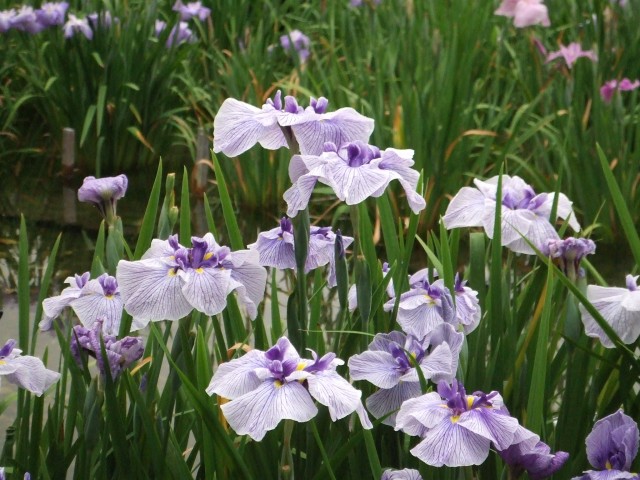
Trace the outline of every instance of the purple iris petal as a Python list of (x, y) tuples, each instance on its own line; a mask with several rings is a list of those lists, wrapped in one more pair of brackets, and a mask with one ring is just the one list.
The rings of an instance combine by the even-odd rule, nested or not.
[(300, 61), (302, 63), (306, 62), (310, 54), (309, 47), (310, 49), (310, 41), (308, 37), (299, 30), (296, 29), (280, 37), (280, 42), (283, 49), (288, 52), (293, 52), (297, 53)]
[[(387, 469), (383, 473), (381, 480), (423, 480), (420, 474), (417, 470), (413, 469), (406, 469), (400, 470)], [(353, 6), (353, 0), (352, 3)]]
[(20, 31), (24, 31), (33, 34), (37, 33), (43, 30), (46, 26), (39, 22), (35, 10), (29, 6), (22, 6), (11, 19), (11, 23), (13, 28)]
[(456, 273), (455, 280), (454, 289), (457, 323), (463, 326), (464, 334), (470, 334), (479, 324), (482, 314), (477, 296), (478, 292), (466, 286), (466, 281), (463, 281), (458, 273)]
[(88, 282), (90, 278), (90, 272), (85, 272), (84, 274), (66, 278), (64, 282), (70, 285), (62, 291), (60, 295), (48, 298), (43, 301), (44, 318), (39, 325), (40, 329), (44, 331), (51, 329), (53, 320), (59, 316), (64, 308), (70, 306), (71, 301), (81, 296), (83, 288)]
[(167, 39), (166, 43), (166, 47), (169, 48), (179, 45), (183, 43), (193, 43), (198, 40), (194, 33), (189, 27), (188, 23), (181, 21), (173, 27)]
[(70, 347), (73, 356), (79, 366), (83, 365), (80, 351), (84, 350), (91, 356), (96, 358), (99, 371), (103, 377), (106, 373), (106, 367), (102, 351), (101, 340), (104, 345), (104, 349), (107, 356), (107, 360), (111, 377), (113, 379), (117, 378), (123, 370), (142, 357), (144, 349), (142, 339), (138, 337), (125, 337), (117, 341), (115, 335), (113, 335), (103, 333), (102, 319), (97, 319), (90, 329), (82, 326), (75, 326), (73, 330), (73, 334)]
[[(82, 33), (88, 40), (92, 40), (93, 36), (93, 31), (90, 26), (87, 18), (79, 18), (72, 14), (69, 13), (67, 22), (63, 25), (64, 37), (69, 38), (73, 37), (77, 33)], [(95, 177), (87, 177), (92, 179)], [(80, 201), (86, 201), (81, 199), (80, 199)]]
[(49, 27), (63, 25), (65, 22), (65, 16), (69, 6), (68, 2), (46, 2), (42, 4), (40, 9), (35, 11), (38, 22), (45, 27)]
[(265, 352), (253, 350), (241, 357), (219, 366), (206, 390), (209, 395), (217, 394), (232, 400), (221, 407), (224, 414), (231, 427), (239, 434), (247, 434), (255, 440), (261, 440), (268, 431), (274, 429), (282, 419), (288, 419), (304, 422), (314, 417), (318, 412), (313, 399), (328, 407), (332, 420), (336, 420), (354, 412), (358, 413), (365, 428), (372, 428), (360, 401), (361, 392), (355, 389), (334, 370), (343, 362), (330, 353), (320, 358), (313, 353), (314, 361), (301, 358), (286, 337), (282, 337), (275, 346)]
[(16, 341), (10, 338), (0, 350), (0, 376), (6, 377), (9, 382), (17, 385), (39, 396), (54, 383), (60, 378), (60, 374), (46, 368), (40, 359), (32, 356), (22, 356), (20, 349), (15, 348)]
[(205, 20), (210, 16), (211, 12), (209, 8), (202, 6), (202, 2), (199, 1), (195, 2), (190, 2), (186, 4), (182, 3), (182, 1), (178, 0), (171, 9), (179, 13), (182, 21), (187, 21), (193, 18), (197, 18), (201, 21)]
[(574, 281), (580, 277), (584, 277), (584, 273), (580, 266), (580, 262), (586, 255), (595, 253), (596, 247), (595, 243), (591, 239), (570, 237), (563, 240), (554, 238), (549, 239), (540, 246), (540, 250), (544, 255), (549, 256), (557, 261), (560, 267), (566, 275)]
[(531, 480), (541, 480), (550, 476), (560, 469), (566, 462), (569, 457), (568, 453), (560, 451), (552, 454), (549, 446), (542, 442), (533, 438), (529, 440), (509, 446), (507, 449), (498, 452), (511, 471), (513, 478), (519, 478), (526, 470)]
[(117, 201), (125, 195), (128, 184), (128, 178), (123, 174), (116, 177), (106, 177), (98, 179), (92, 176), (88, 176), (83, 180), (83, 184), (78, 191), (78, 201), (91, 203), (99, 209), (105, 219), (110, 222), (116, 216), (116, 207)]
[(582, 50), (581, 44), (574, 42), (566, 46), (561, 45), (559, 50), (548, 54), (545, 63), (548, 63), (558, 58), (563, 58), (568, 68), (572, 68), (573, 64), (580, 58), (587, 58), (594, 62), (597, 61), (597, 56), (593, 50)]

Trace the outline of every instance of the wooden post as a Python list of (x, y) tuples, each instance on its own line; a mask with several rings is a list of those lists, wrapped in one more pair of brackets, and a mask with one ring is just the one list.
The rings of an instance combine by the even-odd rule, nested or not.
[(201, 195), (206, 191), (208, 177), (210, 158), (210, 149), (209, 140), (203, 128), (199, 126), (197, 134), (196, 150), (195, 179), (194, 191)]
[[(71, 128), (64, 128), (62, 135), (62, 174), (63, 178), (71, 176), (75, 167), (75, 131)], [(77, 192), (75, 188), (71, 188), (68, 182), (64, 182), (62, 195), (63, 211), (63, 224), (72, 225), (77, 223)]]
[(62, 136), (62, 166), (63, 174), (69, 174), (74, 169), (75, 165), (75, 133), (74, 129), (70, 128), (64, 128)]

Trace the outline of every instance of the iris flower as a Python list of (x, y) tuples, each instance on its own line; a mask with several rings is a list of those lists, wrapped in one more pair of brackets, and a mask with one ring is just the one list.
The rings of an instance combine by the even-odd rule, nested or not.
[(299, 30), (296, 29), (280, 37), (280, 43), (283, 49), (288, 52), (296, 52), (301, 63), (305, 63), (310, 54), (309, 48), (310, 46), (310, 42), (309, 38)]
[(418, 470), (412, 469), (404, 469), (400, 470), (386, 469), (382, 475), (381, 480), (423, 480)]
[[(258, 252), (260, 265), (281, 269), (295, 269), (296, 267), (293, 227), (291, 221), (283, 216), (278, 227), (259, 234), (256, 242), (247, 246), (250, 250)], [(331, 227), (326, 227), (310, 226), (309, 249), (305, 265), (305, 273), (323, 266), (329, 264), (329, 287), (336, 286), (335, 273), (335, 244), (336, 236)], [(343, 248), (348, 247), (353, 241), (353, 237), (342, 236)]]
[(312, 191), (318, 181), (331, 187), (338, 198), (350, 205), (358, 204), (370, 197), (378, 197), (382, 195), (392, 180), (398, 180), (405, 191), (410, 208), (416, 214), (426, 207), (425, 199), (415, 191), (419, 178), (419, 173), (413, 169), (413, 150), (403, 150), (389, 149), (381, 151), (375, 146), (359, 141), (355, 141), (337, 146), (333, 143), (327, 142), (322, 153), (318, 155), (297, 155), (292, 158), (289, 167), (289, 173), (293, 186), (285, 192), (284, 198), (288, 205), (287, 215), (294, 216), (308, 205)]
[(69, 277), (66, 281), (71, 284), (58, 296), (44, 300), (43, 305), (45, 317), (40, 326), (43, 330), (51, 327), (51, 321), (57, 317), (65, 307), (70, 306), (84, 327), (90, 328), (99, 317), (104, 319), (103, 328), (105, 334), (118, 334), (122, 313), (123, 305), (116, 279), (105, 273), (95, 279), (87, 281), (89, 275), (86, 273), (81, 276)]
[(112, 379), (116, 379), (124, 369), (128, 367), (134, 362), (142, 357), (144, 349), (143, 343), (141, 338), (128, 336), (121, 339), (117, 340), (115, 335), (105, 334), (102, 331), (102, 319), (95, 321), (91, 328), (86, 328), (82, 326), (74, 326), (70, 347), (72, 355), (78, 365), (82, 366), (81, 350), (96, 358), (99, 371), (103, 377), (106, 373), (106, 366), (102, 353), (101, 340), (104, 347), (107, 358), (110, 374)]
[(465, 334), (471, 333), (479, 324), (481, 317), (481, 310), (477, 296), (478, 292), (466, 286), (467, 282), (462, 280), (459, 274), (456, 274), (454, 284), (455, 307), (456, 313), (457, 324), (461, 325)]
[(39, 396), (60, 378), (60, 374), (46, 368), (41, 360), (32, 356), (21, 356), (21, 350), (15, 348), (16, 341), (10, 338), (0, 350), (0, 377), (5, 376), (9, 382), (17, 385)]
[(31, 34), (39, 33), (41, 31), (45, 28), (38, 20), (35, 10), (30, 6), (25, 5), (18, 10), (11, 20), (12, 27), (17, 30), (27, 32)]
[(496, 450), (504, 450), (512, 445), (538, 436), (519, 425), (517, 420), (509, 415), (504, 408), (502, 398), (498, 392), (493, 391), (488, 394), (478, 391), (468, 396), (461, 382), (454, 380), (450, 387), (444, 380), (438, 384), (437, 392), (433, 392), (405, 401), (398, 412), (395, 428), (411, 435), (419, 435), (423, 440), (409, 452), (429, 465), (455, 467), (482, 464), (487, 457), (492, 444)]
[(586, 471), (580, 478), (575, 476), (573, 480), (604, 480), (639, 479), (638, 474), (630, 472), (631, 466), (638, 452), (639, 432), (636, 422), (619, 409), (617, 412), (599, 420), (595, 423), (593, 429), (586, 439), (587, 457), (594, 470)]
[[(441, 324), (449, 323), (456, 327), (458, 323), (451, 293), (442, 280), (436, 280), (431, 284), (425, 274), (425, 269), (411, 276), (409, 282), (411, 287), (409, 291), (404, 293), (400, 297), (397, 320), (403, 331), (419, 339), (423, 338)], [(392, 299), (384, 304), (384, 311), (393, 311), (396, 299)]]
[(540, 249), (543, 254), (552, 258), (559, 264), (559, 266), (568, 277), (574, 280), (580, 277), (584, 277), (584, 273), (580, 265), (581, 260), (587, 255), (595, 253), (596, 245), (592, 240), (584, 238), (576, 238), (570, 237), (564, 240), (553, 238), (548, 240), (541, 245)]
[(116, 206), (119, 199), (125, 196), (128, 184), (128, 180), (126, 175), (122, 174), (116, 177), (106, 177), (98, 179), (92, 176), (86, 177), (78, 191), (78, 201), (92, 204), (98, 208), (104, 218), (111, 224), (116, 215)]
[(542, 0), (503, 0), (494, 14), (513, 18), (514, 26), (520, 28), (539, 24), (545, 27), (550, 26), (550, 22), (547, 9)]
[(45, 27), (56, 26), (64, 24), (66, 12), (69, 6), (69, 2), (46, 2), (41, 5), (40, 9), (36, 10), (36, 16), (39, 23)]
[(332, 353), (319, 357), (312, 351), (313, 360), (302, 359), (286, 337), (281, 337), (275, 346), (266, 351), (252, 350), (243, 356), (219, 366), (206, 390), (209, 395), (215, 394), (231, 400), (220, 407), (231, 427), (240, 435), (248, 435), (256, 441), (262, 440), (267, 431), (274, 430), (281, 420), (288, 419), (300, 422), (311, 420), (318, 412), (313, 399), (329, 408), (330, 416), (333, 422), (355, 412), (359, 415), (363, 428), (373, 428), (361, 402), (361, 391), (357, 390), (336, 372), (336, 367), (345, 363)]
[[(634, 343), (640, 334), (640, 291), (637, 284), (638, 276), (626, 275), (626, 288), (612, 287), (605, 287), (594, 285), (588, 285), (586, 294), (587, 298), (625, 344)], [(599, 338), (605, 348), (614, 348), (614, 344), (586, 309), (580, 304), (581, 317), (585, 328), (586, 335)]]
[(420, 396), (421, 390), (419, 376), (414, 364), (418, 364), (425, 379), (430, 379), (435, 382), (442, 380), (450, 381), (455, 377), (459, 355), (464, 340), (463, 334), (458, 332), (449, 324), (442, 324), (423, 339), (419, 340), (412, 336), (396, 331), (386, 334), (377, 334), (369, 345), (369, 349), (363, 353), (352, 356), (348, 362), (351, 377), (355, 380), (368, 380), (380, 389), (366, 399), (367, 409), (378, 419), (391, 413), (382, 423), (395, 427), (396, 413), (405, 400)]
[[(556, 193), (544, 193), (538, 194), (518, 176), (502, 175), (501, 223), (501, 244), (516, 253), (535, 254), (534, 249), (523, 239), (525, 238), (538, 248), (550, 238), (560, 238), (549, 220)], [(489, 238), (493, 238), (498, 175), (486, 181), (474, 180), (476, 188), (464, 187), (457, 193), (448, 206), (443, 219), (446, 229), (461, 227), (483, 227)], [(580, 226), (575, 217), (571, 201), (562, 193), (558, 193), (556, 216), (567, 220), (573, 230), (579, 231)]]
[(608, 81), (601, 87), (600, 92), (601, 96), (604, 101), (608, 103), (612, 100), (613, 96), (616, 91), (631, 91), (636, 89), (640, 87), (640, 80), (637, 79), (633, 82), (627, 78), (624, 78), (620, 81), (614, 79), (609, 81)]
[(342, 108), (333, 112), (327, 112), (328, 100), (323, 97), (316, 99), (312, 97), (310, 104), (306, 109), (298, 105), (294, 97), (286, 96), (283, 103), (280, 90), (272, 99), (268, 99), (261, 109), (229, 97), (224, 101), (214, 120), (214, 153), (222, 152), (226, 155), (232, 157), (239, 155), (259, 143), (264, 149), (275, 150), (288, 145), (283, 129), (290, 129), (300, 148), (300, 153), (310, 155), (319, 155), (323, 150), (324, 142), (330, 142), (339, 145), (356, 140), (367, 141), (374, 128), (374, 120), (360, 114), (351, 108)]
[(565, 464), (569, 457), (567, 452), (559, 451), (551, 454), (550, 447), (533, 436), (532, 438), (510, 446), (506, 449), (498, 452), (498, 453), (509, 467), (511, 474), (510, 478), (517, 479), (526, 471), (531, 480), (542, 480), (552, 475), (557, 471)]
[(204, 21), (210, 16), (211, 12), (209, 8), (202, 6), (202, 2), (198, 1), (185, 4), (180, 0), (178, 0), (171, 9), (179, 13), (182, 21), (187, 21), (192, 18), (197, 17), (200, 21)]
[(0, 11), (0, 33), (5, 33), (11, 29), (13, 25), (12, 22), (13, 18), (15, 18), (16, 14), (16, 10), (12, 8), (13, 9), (4, 10)]
[(79, 18), (72, 14), (69, 14), (67, 22), (63, 25), (64, 37), (68, 39), (72, 37), (77, 33), (82, 33), (88, 40), (92, 40), (94, 33), (90, 26), (87, 18)]
[(125, 308), (133, 317), (132, 329), (136, 330), (144, 327), (151, 321), (180, 319), (185, 316), (194, 308), (208, 315), (216, 315), (226, 308), (228, 295), (235, 290), (252, 320), (257, 314), (257, 306), (263, 298), (267, 275), (266, 270), (258, 264), (258, 253), (247, 250), (232, 251), (227, 247), (218, 245), (210, 232), (203, 237), (191, 237), (192, 247), (188, 248), (179, 244), (177, 234), (166, 240), (153, 240), (151, 247), (139, 261), (120, 261), (117, 267), (117, 276)]
[(597, 56), (593, 50), (583, 50), (580, 44), (576, 42), (573, 42), (566, 46), (561, 45), (559, 51), (548, 53), (545, 64), (559, 58), (563, 58), (568, 68), (571, 68), (578, 58), (587, 58), (594, 62), (597, 61)]

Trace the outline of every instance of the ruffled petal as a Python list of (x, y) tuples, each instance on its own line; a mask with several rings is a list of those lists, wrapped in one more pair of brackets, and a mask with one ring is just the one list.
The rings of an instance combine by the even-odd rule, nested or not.
[(32, 356), (20, 356), (9, 360), (14, 370), (15, 371), (6, 374), (7, 380), (39, 396), (60, 378), (60, 374), (46, 368), (41, 360)]
[(268, 363), (263, 352), (256, 350), (251, 350), (241, 357), (221, 364), (216, 371), (211, 380), (206, 390), (207, 394), (211, 395), (216, 394), (228, 399), (233, 400), (258, 388), (262, 382), (255, 373), (256, 368), (268, 368)]
[(402, 381), (390, 389), (381, 389), (376, 392), (367, 398), (366, 403), (368, 409), (374, 417), (379, 418), (389, 414), (390, 412), (394, 412), (383, 420), (384, 424), (395, 427), (396, 423), (397, 412), (405, 401), (409, 399), (419, 397), (421, 394), (420, 384), (415, 382), (406, 382)]
[(391, 354), (383, 351), (367, 351), (353, 356), (349, 359), (348, 363), (350, 375), (353, 380), (366, 380), (380, 388), (387, 389), (391, 388), (398, 384), (401, 376), (397, 363)]
[(386, 188), (393, 177), (383, 170), (373, 168), (366, 164), (359, 167), (351, 167), (336, 155), (334, 154), (336, 159), (327, 165), (327, 178), (337, 197), (349, 205), (354, 205), (360, 203), (370, 196), (379, 189)]
[(183, 279), (184, 283), (182, 292), (186, 300), (197, 310), (211, 316), (219, 313), (226, 308), (228, 294), (236, 288), (242, 285), (231, 278), (231, 270), (216, 268), (201, 268), (196, 270), (190, 269), (187, 271), (179, 271), (178, 275)]
[(320, 403), (328, 407), (331, 419), (335, 421), (344, 417), (354, 412), (361, 403), (361, 398), (362, 392), (356, 389), (347, 381), (334, 371), (328, 370), (317, 373), (307, 378), (309, 393)]
[(469, 187), (463, 187), (453, 198), (448, 206), (443, 219), (444, 224), (447, 229), (462, 227), (476, 227), (483, 226), (483, 218), (485, 206), (485, 199), (483, 195), (479, 190)]

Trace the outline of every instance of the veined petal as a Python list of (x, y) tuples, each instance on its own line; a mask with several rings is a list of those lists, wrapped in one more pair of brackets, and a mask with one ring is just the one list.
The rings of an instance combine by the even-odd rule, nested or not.
[(265, 291), (267, 276), (267, 272), (265, 268), (258, 263), (259, 257), (258, 252), (250, 250), (240, 250), (232, 253), (235, 262), (242, 262), (231, 269), (231, 278), (240, 284), (240, 287), (236, 287), (240, 301), (244, 304), (250, 317), (253, 319), (257, 316), (257, 305), (263, 300)]
[(503, 242), (504, 245), (511, 250), (517, 253), (529, 254), (533, 255), (535, 252), (532, 247), (528, 244), (526, 240), (532, 243), (536, 248), (540, 249), (546, 240), (551, 239), (559, 239), (559, 236), (553, 227), (546, 218), (536, 215), (535, 215), (529, 225), (529, 229), (524, 239), (521, 235), (515, 240), (507, 243)]
[(453, 198), (448, 206), (443, 219), (444, 224), (447, 229), (462, 227), (477, 227), (483, 225), (482, 219), (484, 214), (485, 204), (485, 199), (483, 195), (479, 190), (469, 187), (463, 187)]
[(280, 385), (272, 381), (265, 381), (257, 388), (220, 407), (230, 425), (238, 435), (247, 435), (259, 442), (269, 430), (273, 430), (282, 419), (289, 419), (299, 422), (305, 422), (313, 418), (317, 413), (317, 409), (305, 388), (298, 382), (287, 383)]
[(171, 266), (161, 260), (151, 259), (131, 262), (122, 260), (118, 263), (116, 275), (121, 295), (124, 301), (124, 306), (128, 313), (145, 325), (148, 321), (169, 320), (177, 320), (187, 315), (193, 308), (182, 293), (183, 282)]
[[(529, 210), (522, 209), (514, 210), (501, 206), (502, 210), (501, 217), (501, 242), (503, 246), (520, 239), (522, 235), (527, 236), (531, 224), (536, 218), (535, 213)], [(495, 219), (495, 209), (487, 208), (484, 213), (483, 224), (485, 232), (489, 238), (493, 238), (494, 225)], [(496, 204), (491, 200), (486, 200), (487, 204)]]
[(226, 308), (228, 294), (235, 289), (242, 285), (231, 278), (231, 270), (218, 268), (200, 268), (196, 270), (190, 269), (187, 271), (179, 271), (178, 274), (184, 281), (182, 292), (186, 300), (197, 310), (211, 316), (219, 313)]
[(349, 359), (348, 363), (350, 375), (353, 380), (366, 380), (380, 388), (388, 389), (393, 387), (398, 384), (401, 374), (397, 367), (397, 363), (390, 353), (381, 351), (367, 351), (353, 356)]
[(425, 295), (414, 295), (405, 300), (401, 300), (398, 312), (397, 322), (405, 332), (410, 334), (418, 338), (423, 338), (440, 324), (445, 323), (436, 305)]
[(233, 400), (258, 388), (262, 382), (255, 373), (256, 368), (268, 368), (268, 363), (264, 356), (264, 352), (256, 350), (251, 350), (241, 357), (221, 364), (214, 374), (206, 390), (207, 394), (211, 395), (216, 394), (228, 399)]
[(384, 419), (382, 423), (394, 427), (396, 426), (397, 411), (407, 399), (419, 397), (421, 394), (420, 384), (415, 382), (406, 382), (402, 381), (390, 389), (380, 389), (367, 398), (366, 403), (368, 409), (375, 418), (380, 418), (392, 412), (395, 412)]
[(361, 398), (362, 392), (356, 389), (347, 381), (334, 371), (323, 371), (307, 378), (309, 393), (320, 403), (328, 407), (331, 419), (335, 421), (344, 417), (355, 411), (361, 403)]
[(71, 301), (70, 305), (73, 309), (81, 323), (88, 328), (99, 318), (104, 318), (103, 329), (104, 333), (117, 335), (123, 310), (123, 302), (119, 293), (111, 296), (106, 296), (101, 292), (99, 293), (85, 290), (82, 296)]
[(286, 140), (277, 122), (277, 112), (273, 110), (263, 110), (232, 98), (228, 98), (223, 103), (214, 120), (214, 149), (215, 153), (222, 152), (231, 157), (236, 156), (248, 150), (259, 142), (265, 149), (277, 149), (287, 145)]
[(39, 396), (43, 394), (46, 389), (60, 378), (60, 374), (46, 368), (41, 360), (32, 356), (20, 356), (10, 360), (13, 370), (11, 373), (6, 373), (7, 380)]
[[(143, 260), (154, 258), (159, 258), (170, 257), (174, 254), (175, 250), (170, 244), (168, 240), (153, 239), (150, 248), (145, 252), (141, 258)], [(184, 248), (181, 244), (180, 247)]]
[[(630, 344), (635, 342), (640, 334), (640, 312), (636, 311), (630, 311), (623, 307), (622, 302), (614, 301), (592, 301), (593, 305), (625, 344)], [(591, 315), (580, 304), (581, 317), (585, 327), (585, 332), (587, 336), (599, 338), (602, 344), (607, 348), (612, 348), (616, 345), (609, 338)], [(587, 288), (587, 298), (590, 298), (590, 291), (594, 286), (589, 285)]]
[(298, 178), (296, 182), (284, 193), (283, 197), (287, 205), (287, 215), (290, 217), (295, 217), (298, 211), (305, 209), (309, 203), (310, 197), (318, 180), (318, 177), (310, 173)]
[(419, 397), (406, 400), (402, 405), (396, 419), (395, 430), (401, 430), (410, 435), (416, 435), (423, 436), (426, 430), (433, 428), (444, 419), (452, 416), (451, 410), (447, 408), (446, 404), (437, 392), (431, 392)]
[(429, 465), (439, 467), (444, 465), (454, 467), (482, 464), (489, 455), (490, 441), (484, 437), (462, 427), (459, 423), (455, 423), (449, 418), (445, 418), (425, 434), (422, 441), (410, 451), (415, 456)]
[(482, 407), (469, 410), (460, 415), (457, 425), (470, 431), (493, 442), (498, 450), (502, 450), (507, 448), (513, 443), (514, 435), (519, 426), (518, 420), (510, 416), (497, 413), (493, 408), (485, 408)]
[(383, 187), (387, 187), (391, 179), (388, 172), (376, 168), (372, 168), (366, 164), (359, 167), (351, 167), (344, 162), (337, 154), (334, 154), (335, 158), (326, 167), (328, 181), (331, 186), (340, 200), (345, 201), (349, 205), (354, 205), (363, 201), (375, 192)]

